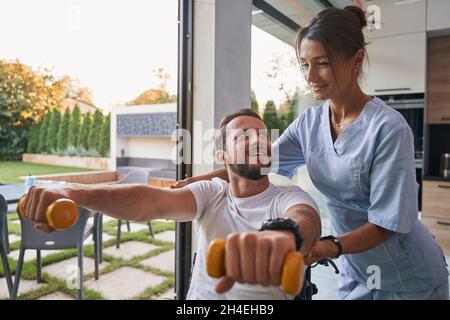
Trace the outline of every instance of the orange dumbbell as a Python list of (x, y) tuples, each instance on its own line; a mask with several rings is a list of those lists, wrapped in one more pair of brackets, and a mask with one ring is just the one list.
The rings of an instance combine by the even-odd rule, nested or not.
[[(304, 261), (302, 253), (292, 251), (286, 254), (284, 261), (281, 280), (283, 291), (287, 293), (287, 294), (296, 295), (300, 292), (303, 282), (304, 270)], [(226, 241), (223, 239), (215, 239), (210, 244), (208, 250), (206, 261), (207, 272), (210, 277), (219, 278), (226, 274), (225, 265), (225, 245)]]
[[(52, 203), (48, 206), (45, 213), (48, 224), (54, 229), (59, 230), (67, 229), (73, 226), (77, 222), (79, 215), (78, 208), (75, 202), (69, 199), (58, 199)], [(23, 218), (28, 219), (25, 213), (23, 206), (24, 196), (18, 201), (17, 211)]]

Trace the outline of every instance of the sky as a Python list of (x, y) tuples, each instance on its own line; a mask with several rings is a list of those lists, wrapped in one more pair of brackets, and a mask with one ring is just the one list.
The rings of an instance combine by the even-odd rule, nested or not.
[[(109, 110), (112, 105), (119, 105), (131, 100), (147, 89), (158, 86), (159, 81), (153, 74), (153, 69), (164, 68), (171, 76), (167, 85), (169, 91), (175, 94), (177, 90), (177, 70), (178, 0), (1, 0), (0, 5), (0, 59), (7, 60), (17, 59), (34, 68), (43, 67), (50, 68), (56, 77), (67, 75), (78, 80), (81, 86), (92, 88), (94, 103), (101, 108)], [(285, 82), (292, 90), (300, 81), (300, 72), (288, 62), (296, 56), (293, 48), (255, 27), (252, 27), (252, 87), (260, 104), (264, 104), (268, 99), (273, 99), (277, 104), (281, 102), (284, 96), (277, 88), (280, 82)], [(270, 80), (267, 75), (274, 57), (281, 57), (282, 68), (278, 80)]]

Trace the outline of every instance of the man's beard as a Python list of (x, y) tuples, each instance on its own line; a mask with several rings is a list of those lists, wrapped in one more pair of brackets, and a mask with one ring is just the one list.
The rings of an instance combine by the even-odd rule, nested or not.
[(230, 169), (235, 173), (240, 176), (251, 180), (259, 180), (268, 175), (265, 175), (261, 174), (262, 167), (257, 165), (241, 164), (229, 164)]

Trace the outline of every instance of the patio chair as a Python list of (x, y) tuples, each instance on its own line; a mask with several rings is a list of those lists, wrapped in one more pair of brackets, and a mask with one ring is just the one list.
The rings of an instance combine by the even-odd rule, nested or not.
[[(93, 234), (94, 244), (95, 276), (95, 280), (98, 280), (99, 276), (100, 235), (100, 224), (99, 213), (94, 213), (84, 208), (79, 208), (79, 218), (76, 224), (69, 229), (48, 233), (34, 229), (34, 222), (25, 219), (19, 214), (21, 225), (21, 234), (22, 238), (17, 266), (12, 293), (12, 299), (16, 299), (17, 297), (20, 280), (24, 259), (25, 251), (29, 249), (36, 250), (37, 256), (37, 283), (42, 282), (42, 269), (41, 250), (53, 250), (77, 248), (78, 266), (78, 275), (77, 289), (78, 299), (83, 300), (83, 241)], [(88, 219), (93, 216), (94, 221), (92, 226), (87, 224)]]
[[(147, 184), (148, 182), (149, 175), (148, 171), (144, 170), (135, 170), (128, 173), (120, 180), (114, 184)], [(116, 244), (116, 248), (120, 248), (121, 230), (122, 220), (118, 220), (117, 229)], [(149, 228), (149, 232), (152, 237), (154, 237), (153, 228), (152, 230), (151, 222), (146, 222)], [(131, 230), (129, 221), (126, 221), (128, 232), (132, 231)]]
[(5, 224), (7, 224), (7, 216), (8, 206), (6, 201), (4, 197), (0, 194), (0, 251), (1, 259), (6, 280), (9, 294), (11, 296), (13, 287), (12, 278), (7, 257), (6, 243), (4, 239), (8, 237), (8, 233), (5, 234)]

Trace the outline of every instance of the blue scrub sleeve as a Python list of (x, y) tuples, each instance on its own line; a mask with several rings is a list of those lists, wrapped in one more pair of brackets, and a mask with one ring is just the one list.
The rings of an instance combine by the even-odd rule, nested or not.
[(394, 232), (403, 233), (408, 233), (418, 218), (418, 185), (416, 178), (414, 154), (413, 135), (410, 128), (403, 124), (402, 125), (390, 131), (380, 142), (378, 146), (375, 150), (374, 159), (371, 167), (370, 176), (370, 206), (368, 210), (368, 218), (369, 222)]
[(297, 168), (305, 164), (305, 161), (300, 139), (300, 126), (303, 118), (301, 114), (296, 120), (292, 122), (279, 138), (277, 139), (272, 148), (272, 165), (271, 172), (282, 175), (287, 177), (292, 178)]

